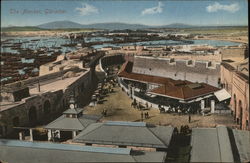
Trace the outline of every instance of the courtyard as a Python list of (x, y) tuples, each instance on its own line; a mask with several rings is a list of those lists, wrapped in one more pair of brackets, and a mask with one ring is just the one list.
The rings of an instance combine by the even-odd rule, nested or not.
[[(233, 119), (230, 114), (213, 114), (205, 116), (200, 115), (196, 114), (192, 114), (190, 124), (188, 115), (180, 115), (176, 113), (160, 113), (159, 108), (149, 108), (149, 110), (139, 111), (141, 110), (136, 109), (131, 106), (132, 100), (120, 87), (116, 85), (113, 89), (113, 92), (107, 94), (99, 103), (94, 106), (86, 106), (84, 113), (87, 114), (101, 114), (105, 110), (107, 111), (107, 115), (102, 118), (102, 121), (130, 121), (137, 122), (142, 121), (153, 124), (160, 125), (171, 125), (180, 129), (181, 126), (187, 125), (191, 128), (198, 127), (214, 127), (217, 125), (224, 125), (235, 128), (236, 126), (234, 123)], [(145, 113), (148, 112), (148, 118), (145, 119)], [(143, 121), (141, 115), (143, 112)]]

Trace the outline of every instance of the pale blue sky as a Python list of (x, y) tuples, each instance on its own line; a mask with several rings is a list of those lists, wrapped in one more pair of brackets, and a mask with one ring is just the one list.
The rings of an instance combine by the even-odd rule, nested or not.
[[(99, 0), (79, 1), (81, 0), (65, 1), (59, 1), (61, 0), (53, 1), (6, 1), (1, 1), (1, 22), (2, 26), (32, 26), (54, 21), (68, 20), (83, 24), (111, 22), (136, 23), (150, 25), (164, 25), (174, 23), (182, 23), (196, 25), (248, 25), (248, 0), (177, 0), (171, 0), (155, 1), (151, 0), (143, 1), (136, 1), (128, 0), (130, 1)], [(53, 11), (52, 13), (45, 13), (46, 9)], [(60, 10), (61, 13), (54, 13), (54, 12)]]

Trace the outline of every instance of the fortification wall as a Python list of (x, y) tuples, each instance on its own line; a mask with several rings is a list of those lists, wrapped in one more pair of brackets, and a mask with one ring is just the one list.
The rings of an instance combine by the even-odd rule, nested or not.
[[(0, 109), (0, 137), (8, 136), (14, 131), (13, 127), (24, 126), (28, 127), (33, 125), (46, 124), (50, 122), (54, 119), (61, 115), (62, 112), (68, 108), (68, 103), (70, 95), (74, 94), (76, 98), (77, 102), (80, 107), (84, 106), (87, 102), (88, 98), (91, 97), (92, 91), (95, 85), (96, 81), (93, 81), (92, 72), (88, 71), (82, 74), (77, 80), (70, 84), (66, 88), (61, 90), (53, 91), (48, 90), (47, 92), (40, 93), (23, 99), (17, 103), (13, 103), (5, 109)], [(47, 76), (51, 78), (51, 75)]]
[(187, 80), (193, 82), (206, 83), (216, 87), (218, 87), (218, 81), (220, 77), (220, 63), (216, 62), (211, 62), (211, 66), (209, 66), (209, 62), (201, 61), (192, 61), (192, 64), (188, 65), (188, 60), (175, 60), (159, 58), (145, 57), (135, 57), (134, 60), (134, 64), (132, 72), (142, 74), (171, 78), (175, 80)]

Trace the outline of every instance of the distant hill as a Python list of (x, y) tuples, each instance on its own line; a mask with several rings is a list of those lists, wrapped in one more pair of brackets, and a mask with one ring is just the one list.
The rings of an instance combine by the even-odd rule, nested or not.
[(37, 27), (45, 29), (59, 29), (76, 28), (80, 28), (97, 29), (106, 29), (110, 30), (117, 29), (136, 29), (149, 28), (149, 26), (139, 24), (135, 24), (117, 23), (99, 23), (84, 25), (70, 21), (54, 21), (56, 22), (51, 22), (39, 25)]
[(143, 29), (164, 28), (174, 28), (178, 29), (191, 28), (213, 29), (228, 28), (233, 28), (237, 26), (198, 26), (179, 23), (169, 24), (170, 25), (155, 26), (151, 26), (139, 24), (118, 23), (114, 22), (108, 23), (101, 23), (89, 24), (85, 25), (77, 23), (70, 21), (53, 21), (55, 22), (44, 23), (46, 24), (41, 24), (37, 26), (16, 27), (5, 27), (1, 28), (1, 31), (5, 32), (10, 31), (29, 31), (48, 30), (53, 30), (57, 29), (64, 30), (69, 30), (92, 29), (98, 29), (117, 30), (121, 30), (128, 29), (132, 30), (139, 29)]
[(53, 21), (55, 22), (51, 22), (39, 25), (37, 27), (44, 29), (60, 29), (75, 28), (83, 28), (83, 26), (81, 24), (70, 21)]
[(156, 26), (151, 26), (139, 24), (118, 23), (113, 22), (109, 23), (99, 23), (84, 25), (70, 21), (53, 21), (55, 22), (51, 22), (39, 25), (37, 27), (45, 29), (57, 29), (76, 28), (80, 28), (99, 29), (103, 29), (114, 30), (133, 29), (137, 29), (156, 28), (187, 28), (196, 27), (194, 26), (180, 23), (168, 24), (170, 25)]

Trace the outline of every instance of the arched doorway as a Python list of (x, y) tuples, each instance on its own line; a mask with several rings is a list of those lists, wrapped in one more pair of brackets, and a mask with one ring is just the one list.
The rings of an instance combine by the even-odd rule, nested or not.
[(29, 109), (28, 117), (29, 115), (29, 121), (31, 125), (34, 125), (37, 121), (37, 113), (36, 108), (37, 107), (33, 106)]
[(50, 113), (51, 109), (51, 105), (49, 101), (50, 100), (46, 100), (44, 103), (44, 110), (43, 108), (44, 112), (44, 115), (48, 115)]
[(239, 108), (239, 115), (238, 113), (239, 119), (239, 123), (241, 129), (242, 127), (242, 119), (243, 115), (242, 102), (243, 101), (239, 100), (239, 105), (238, 110)]
[(19, 117), (14, 117), (12, 121), (13, 123), (14, 128), (15, 127), (19, 126), (20, 121), (19, 123)]
[(234, 93), (234, 112), (233, 110), (234, 114), (233, 112), (234, 120), (236, 120), (236, 114), (237, 104), (236, 95)]

